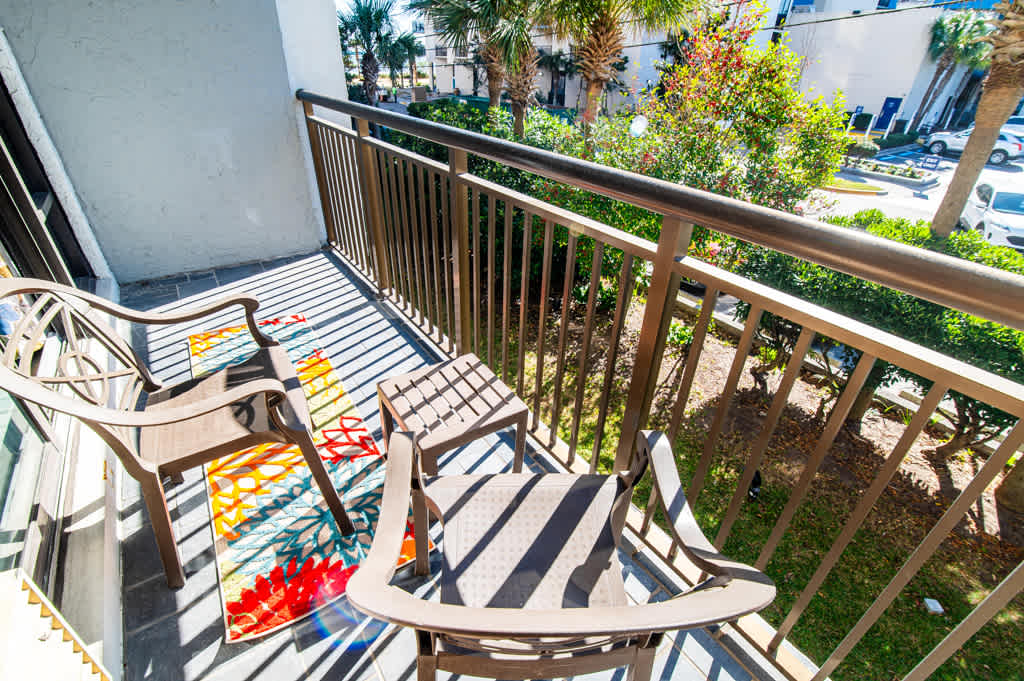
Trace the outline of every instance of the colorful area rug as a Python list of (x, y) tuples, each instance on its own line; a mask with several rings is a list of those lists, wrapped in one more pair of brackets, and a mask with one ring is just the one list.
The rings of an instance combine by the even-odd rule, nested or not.
[[(302, 618), (344, 595), (348, 580), (369, 549), (378, 517), (385, 465), (379, 450), (304, 317), (297, 315), (261, 321), (262, 330), (285, 346), (305, 391), (314, 425), (314, 441), (357, 530), (353, 536), (342, 536), (297, 446), (263, 444), (211, 462), (205, 467), (227, 642), (240, 642), (269, 634)], [(244, 325), (188, 337), (193, 376), (200, 376), (243, 361), (258, 348)], [(415, 549), (410, 519), (401, 563), (414, 560)]]

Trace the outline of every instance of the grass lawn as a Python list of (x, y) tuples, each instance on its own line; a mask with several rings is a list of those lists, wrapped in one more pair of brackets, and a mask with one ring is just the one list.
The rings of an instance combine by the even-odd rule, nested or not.
[[(966, 538), (953, 533), (830, 677), (838, 681), (887, 681), (904, 676), (978, 604), (1021, 559), (1024, 552), (987, 535)], [(888, 490), (879, 501), (788, 638), (818, 664), (823, 663), (897, 571), (942, 512), (944, 502), (926, 494), (900, 493)], [(775, 627), (780, 624), (834, 541), (863, 490), (874, 477), (876, 466), (853, 464), (855, 484), (826, 469), (821, 470), (766, 570), (779, 587), (777, 600), (761, 613)], [(785, 411), (761, 469), (764, 483), (759, 501), (745, 504), (724, 549), (728, 555), (753, 564), (772, 530), (794, 484), (824, 424), (820, 416), (792, 406)], [(1024, 595), (1018, 596), (930, 678), (945, 681), (1017, 680), (1024, 678)], [(694, 512), (710, 538), (714, 537), (749, 453), (750, 438), (727, 428), (719, 441), (715, 461)], [(599, 465), (606, 471), (614, 459), (638, 334), (638, 303), (634, 303), (629, 328), (623, 330)], [(596, 323), (585, 385), (585, 396), (577, 455), (590, 459), (604, 374), (610, 313)], [(710, 393), (693, 401), (674, 444), (684, 485), (692, 477), (718, 398)], [(583, 317), (582, 305), (572, 309), (558, 435), (569, 442)], [(682, 366), (678, 352), (668, 349), (649, 427), (666, 429)], [(556, 305), (547, 325), (540, 419), (550, 422), (556, 360), (558, 325)], [(532, 409), (536, 370), (536, 306), (534, 302), (526, 339), (524, 398)], [(734, 400), (731, 415), (743, 410), (756, 416), (767, 405), (751, 391), (741, 391)], [(510, 384), (515, 386), (518, 328), (513, 324), (510, 349)], [(924, 597), (936, 598), (947, 611), (943, 616), (929, 615), (921, 603)], [(644, 507), (650, 487), (640, 486), (633, 501)], [(730, 342), (714, 339), (721, 347)], [(878, 460), (889, 452), (877, 451)], [(513, 304), (513, 320), (519, 319)]]
[(834, 177), (824, 188), (827, 189), (855, 190), (866, 191), (883, 191), (883, 188), (863, 182), (853, 181), (838, 177)]

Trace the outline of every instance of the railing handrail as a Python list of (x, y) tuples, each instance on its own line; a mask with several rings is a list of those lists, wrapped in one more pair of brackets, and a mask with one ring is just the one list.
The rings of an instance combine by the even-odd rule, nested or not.
[(921, 298), (1009, 326), (1024, 330), (1024, 276), (875, 236), (856, 230), (843, 228), (685, 186), (525, 145), (299, 89), (295, 94), (299, 100), (359, 118), (558, 181), (564, 182), (665, 215), (673, 215), (740, 239), (902, 291)]

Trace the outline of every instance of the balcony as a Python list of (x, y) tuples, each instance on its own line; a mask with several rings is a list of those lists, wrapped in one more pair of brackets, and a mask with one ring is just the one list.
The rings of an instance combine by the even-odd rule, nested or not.
[[(375, 386), (380, 379), (471, 350), (485, 360), (531, 407), (527, 462), (533, 470), (607, 470), (627, 462), (633, 435), (641, 427), (662, 427), (676, 441), (696, 426), (701, 439), (680, 464), (689, 476), (689, 499), (719, 499), (700, 508), (717, 546), (741, 551), (779, 582), (783, 596), (775, 627), (755, 615), (710, 631), (679, 632), (662, 644), (654, 678), (673, 679), (785, 678), (803, 681), (858, 677), (857, 646), (880, 620), (907, 606), (907, 587), (971, 508), (980, 503), (1024, 438), (1024, 426), (1015, 426), (970, 481), (960, 486), (912, 548), (889, 566), (850, 627), (833, 633), (834, 650), (812, 661), (788, 641), (805, 619), (821, 624), (820, 600), (834, 597), (836, 575), (849, 575), (843, 556), (882, 501), (902, 462), (948, 389), (974, 396), (1015, 415), (1024, 414), (1024, 387), (685, 256), (689, 220), (1010, 325), (1024, 327), (1024, 294), (1020, 280), (963, 262), (879, 242), (863, 235), (405, 117), (301, 92), (331, 248), (305, 256), (175, 277), (123, 288), (125, 305), (172, 310), (241, 289), (261, 298), (261, 316), (301, 313), (309, 319), (370, 429), (380, 438)], [(412, 678), (416, 652), (411, 632), (368, 619), (343, 603), (255, 643), (225, 645), (204, 486), (196, 473), (172, 491), (175, 521), (189, 581), (180, 592), (167, 591), (137, 499), (126, 499), (124, 556), (124, 677), (173, 679)], [(758, 546), (737, 538), (752, 513), (745, 499), (790, 401), (802, 362), (790, 360), (751, 429), (739, 461), (723, 466), (723, 451), (735, 446), (734, 424), (759, 318), (768, 311), (800, 328), (792, 357), (803, 360), (818, 333), (864, 352), (815, 441), (804, 444), (793, 464), (792, 484)], [(884, 452), (848, 509), (828, 522), (828, 551), (805, 558), (810, 568), (798, 578), (772, 572), (779, 556), (803, 549), (791, 541), (796, 527), (808, 524), (809, 500), (861, 385), (876, 360), (896, 363), (936, 382), (890, 452)], [(483, 180), (467, 171), (470, 152), (643, 206), (665, 214), (661, 239), (655, 244)], [(698, 577), (657, 524), (649, 499), (636, 498), (626, 535), (635, 552), (623, 558), (631, 598), (641, 601), (679, 592)], [(1022, 587), (1020, 563), (972, 609), (948, 626), (949, 636), (914, 642), (915, 658), (901, 661), (900, 679), (925, 679), (1013, 600)], [(692, 394), (721, 290), (752, 305), (731, 361), (722, 367), (717, 396)], [(493, 436), (442, 459), (442, 470), (484, 472), (509, 466), (512, 441)], [(181, 335), (137, 333), (132, 339), (164, 379), (189, 375)], [(437, 163), (371, 136), (371, 122), (448, 146), (449, 164)], [(665, 374), (669, 322), (692, 313), (695, 338), (674, 373)], [(618, 264), (612, 276), (593, 266), (584, 299), (573, 300), (575, 263), (609, 257)], [(694, 312), (681, 312), (676, 295), (682, 277), (705, 284), (703, 304)], [(354, 131), (312, 114), (311, 103), (354, 116)], [(596, 295), (603, 278), (616, 294), (610, 310), (600, 310)], [(411, 588), (429, 590), (432, 586), (399, 572)], [(650, 277), (640, 295), (635, 284), (638, 272)], [(224, 317), (209, 321), (212, 329), (233, 321)], [(621, 678), (621, 671), (586, 678)]]
[[(206, 489), (200, 469), (194, 471), (168, 493), (188, 581), (182, 590), (169, 591), (138, 494), (124, 498), (124, 679), (313, 680), (317, 679), (394, 681), (415, 678), (415, 644), (412, 631), (367, 618), (342, 600), (280, 632), (251, 643), (226, 644)], [(261, 318), (301, 313), (309, 320), (343, 383), (376, 439), (381, 441), (376, 382), (440, 360), (445, 354), (390, 304), (377, 298), (375, 289), (336, 252), (325, 251), (304, 256), (170, 278), (123, 287), (123, 302), (141, 308), (168, 311), (212, 301), (223, 295), (244, 291), (261, 299)], [(748, 668), (756, 669), (756, 651), (727, 627), (722, 630), (678, 632), (667, 638), (656, 661), (655, 677), (685, 681), (709, 678), (742, 681), (752, 678)], [(622, 556), (628, 593), (641, 602), (678, 592), (684, 585), (665, 563), (645, 549), (639, 536), (627, 532), (627, 539), (641, 553)], [(137, 332), (133, 340), (163, 380), (178, 380), (191, 374), (184, 333), (196, 331), (189, 330)], [(453, 452), (440, 460), (440, 473), (481, 473), (511, 470), (512, 438), (501, 433)], [(528, 439), (526, 466), (536, 471), (564, 468), (536, 439)], [(415, 589), (433, 590), (433, 581), (413, 577), (409, 568), (397, 578)], [(209, 319), (205, 328), (216, 329), (238, 321), (226, 315)], [(622, 673), (613, 671), (587, 679), (617, 679)]]

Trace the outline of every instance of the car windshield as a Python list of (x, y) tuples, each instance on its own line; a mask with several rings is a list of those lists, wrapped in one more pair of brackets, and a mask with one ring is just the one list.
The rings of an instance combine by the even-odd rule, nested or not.
[(996, 211), (1015, 214), (1024, 215), (1024, 194), (1018, 193), (1001, 192), (996, 194), (991, 208)]

